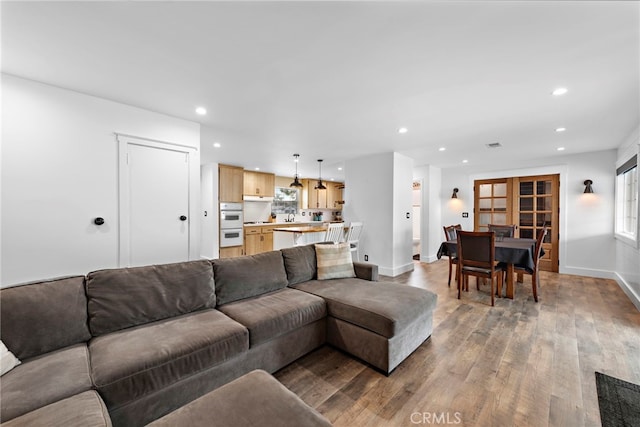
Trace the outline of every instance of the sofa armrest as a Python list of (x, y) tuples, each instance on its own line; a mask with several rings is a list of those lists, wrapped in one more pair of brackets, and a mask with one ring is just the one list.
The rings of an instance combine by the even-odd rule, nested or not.
[(375, 264), (366, 263), (362, 262), (353, 262), (354, 270), (357, 278), (358, 278), (370, 281), (378, 281), (378, 266)]

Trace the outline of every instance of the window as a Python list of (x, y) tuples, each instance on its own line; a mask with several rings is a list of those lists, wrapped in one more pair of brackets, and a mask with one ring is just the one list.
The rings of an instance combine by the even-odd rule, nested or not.
[(274, 198), (272, 205), (272, 213), (281, 214), (287, 214), (291, 213), (296, 214), (298, 210), (299, 190), (295, 188), (283, 187), (276, 187)]
[(636, 155), (617, 169), (616, 188), (616, 221), (615, 228), (617, 236), (624, 240), (628, 240), (637, 245), (638, 237), (638, 178), (637, 155)]

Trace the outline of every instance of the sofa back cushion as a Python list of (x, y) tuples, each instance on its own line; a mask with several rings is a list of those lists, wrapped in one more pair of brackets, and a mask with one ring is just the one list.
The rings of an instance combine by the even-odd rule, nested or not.
[(83, 275), (37, 282), (0, 289), (0, 311), (1, 339), (10, 351), (18, 358), (22, 360), (72, 345), (88, 341), (91, 337), (87, 323), (87, 300), (84, 286), (85, 280)]
[(217, 259), (212, 261), (216, 283), (217, 304), (221, 305), (235, 301), (256, 296), (287, 287), (287, 278), (282, 255), (280, 251), (272, 251), (255, 255), (233, 258)]
[(203, 260), (130, 268), (122, 268), (96, 271), (88, 274), (87, 283), (89, 325), (92, 336), (98, 336), (126, 328), (209, 308), (214, 308), (216, 302), (212, 267), (209, 261)]
[(290, 247), (281, 250), (283, 258), (289, 285), (293, 285), (315, 279), (317, 274), (316, 261), (316, 253), (314, 245), (310, 243), (310, 245)]

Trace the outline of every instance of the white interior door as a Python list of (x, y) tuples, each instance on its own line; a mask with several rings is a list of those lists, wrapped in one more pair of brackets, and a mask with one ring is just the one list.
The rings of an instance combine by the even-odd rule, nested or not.
[(189, 168), (190, 154), (189, 150), (162, 144), (142, 144), (128, 142), (122, 147), (126, 153), (120, 182), (121, 198), (121, 266), (136, 266), (185, 261), (189, 259), (190, 237)]

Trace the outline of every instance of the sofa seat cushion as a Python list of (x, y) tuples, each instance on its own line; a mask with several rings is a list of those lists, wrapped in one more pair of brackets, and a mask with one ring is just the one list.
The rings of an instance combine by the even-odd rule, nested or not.
[(78, 344), (73, 346), (28, 359), (23, 360), (21, 365), (17, 366), (2, 377), (0, 391), (0, 419), (6, 421), (65, 398), (92, 389), (90, 374), (88, 349), (86, 344)]
[(245, 327), (216, 310), (206, 310), (119, 331), (92, 339), (89, 344), (92, 374), (94, 383), (110, 410), (172, 384), (186, 377), (230, 359), (249, 349), (249, 334)]
[(250, 343), (252, 347), (294, 330), (300, 327), (326, 317), (326, 304), (322, 298), (293, 289), (283, 289), (256, 297), (242, 300), (219, 306), (218, 309), (243, 325), (249, 330)]
[(318, 281), (309, 281), (292, 287), (322, 297), (327, 303), (328, 315), (343, 320), (381, 335), (387, 338), (392, 338), (406, 327), (415, 319), (425, 313), (433, 310), (436, 304), (437, 296), (431, 292), (418, 288), (386, 282), (372, 282), (353, 278)]
[(253, 426), (276, 427), (331, 427), (330, 422), (323, 416), (266, 372), (261, 370), (255, 370), (201, 397), (148, 425), (148, 427), (173, 427), (177, 426), (204, 427), (216, 426), (221, 427)]
[(11, 420), (5, 423), (2, 423), (2, 427), (111, 427), (111, 423), (108, 412), (102, 400), (96, 391), (90, 390), (48, 405)]

